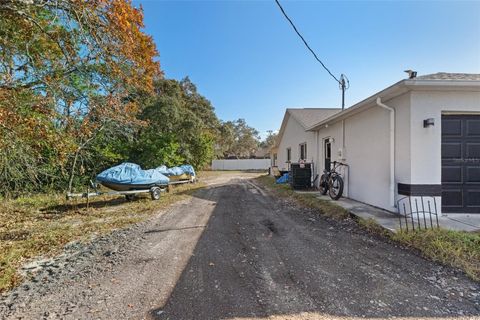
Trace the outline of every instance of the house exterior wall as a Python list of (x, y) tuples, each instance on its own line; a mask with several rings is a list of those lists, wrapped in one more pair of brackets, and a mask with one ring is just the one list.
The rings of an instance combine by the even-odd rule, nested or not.
[(321, 149), (322, 148), (318, 166), (323, 170), (324, 166), (324, 154), (323, 141), (329, 137), (334, 139), (332, 146), (332, 159), (349, 164), (344, 173), (346, 196), (355, 200), (367, 203), (390, 210), (389, 201), (389, 118), (388, 111), (378, 107), (371, 107), (344, 120), (345, 126), (345, 148), (343, 148), (343, 137), (342, 122), (340, 121), (318, 131)]
[[(317, 131), (319, 144), (318, 155), (316, 159), (317, 167), (321, 173), (324, 167), (324, 153), (323, 142), (325, 138), (331, 137), (335, 140), (332, 145), (332, 159), (346, 163), (350, 166), (343, 172), (345, 183), (345, 196), (355, 200), (363, 202), (391, 211), (397, 210), (390, 202), (390, 116), (389, 111), (373, 104), (371, 107), (344, 119), (345, 131), (345, 148), (342, 147), (342, 120)], [(406, 93), (387, 101), (382, 102), (395, 109), (395, 182), (410, 183), (410, 94)], [(396, 192), (396, 199), (400, 196)]]
[[(411, 151), (412, 157), (411, 184), (441, 184), (441, 115), (448, 112), (469, 113), (473, 112), (480, 114), (480, 92), (456, 91), (414, 91), (412, 94), (412, 104), (410, 121), (411, 129)], [(435, 122), (434, 126), (423, 128), (423, 120), (428, 118), (433, 118)]]
[[(410, 147), (411, 141), (410, 118), (411, 96), (410, 92), (409, 92), (384, 102), (384, 103), (394, 108), (395, 110), (395, 189), (397, 187), (397, 183), (411, 184), (411, 151)], [(396, 200), (398, 200), (398, 194), (396, 189)]]
[[(398, 183), (413, 185), (441, 185), (441, 113), (480, 113), (480, 92), (456, 91), (410, 91), (382, 103), (395, 109), (395, 202), (405, 196), (398, 193)], [(343, 151), (344, 160), (350, 167), (345, 175), (346, 191), (345, 196), (360, 201), (391, 211), (397, 211), (397, 208), (391, 205), (389, 192), (390, 180), (390, 166), (389, 111), (372, 104), (372, 106), (345, 119), (345, 147)], [(342, 122), (339, 121), (317, 131), (319, 144), (318, 155), (315, 160), (318, 170), (322, 172), (324, 165), (323, 139), (331, 136), (334, 140), (332, 147), (333, 160), (342, 161), (337, 151), (342, 148)], [(423, 119), (434, 118), (435, 123), (433, 127), (423, 128)], [(436, 197), (437, 212), (441, 214), (441, 197)]]
[(311, 162), (314, 160), (315, 146), (315, 134), (312, 132), (307, 132), (301, 124), (291, 116), (289, 116), (287, 123), (277, 150), (277, 165), (280, 170), (288, 170), (287, 157), (287, 153), (286, 149), (290, 147), (291, 149), (291, 162), (298, 162), (300, 155), (299, 145), (302, 143), (307, 143), (307, 162)]
[[(338, 151), (342, 146), (342, 129), (341, 122), (337, 122), (327, 126), (315, 132), (317, 136), (316, 138), (316, 142), (317, 149), (315, 153), (315, 173), (321, 176), (321, 175), (325, 169), (325, 156), (324, 143), (326, 139), (333, 138), (331, 142), (332, 161), (342, 161), (341, 157), (338, 156)], [(319, 180), (317, 178), (317, 183)], [(347, 193), (344, 194), (347, 195)]]
[[(324, 140), (332, 137), (332, 159), (347, 163), (350, 167), (344, 171), (345, 187), (344, 196), (395, 212), (399, 210), (390, 201), (390, 112), (372, 103), (368, 107), (344, 119), (345, 133), (345, 148), (342, 139), (343, 135), (342, 120), (330, 123), (311, 133), (305, 131), (303, 127), (291, 117), (288, 122), (278, 149), (278, 167), (286, 169), (286, 148), (291, 147), (292, 161), (297, 161), (299, 156), (299, 143), (308, 142), (308, 159), (313, 159), (315, 174), (321, 175), (324, 169)], [(461, 90), (449, 91), (441, 90), (420, 90), (416, 88), (388, 100), (381, 100), (384, 104), (395, 109), (395, 152), (395, 202), (406, 196), (398, 193), (398, 184), (414, 185), (441, 185), (441, 115), (448, 113), (471, 113), (480, 114), (480, 92)], [(436, 124), (427, 128), (423, 128), (423, 119), (433, 118)], [(441, 213), (441, 196), (435, 196), (436, 213)]]
[(349, 197), (364, 202), (380, 207), (390, 209), (389, 198), (390, 193), (389, 189), (390, 183), (390, 143), (389, 126), (390, 122), (389, 111), (377, 106), (368, 109), (345, 120), (345, 128), (346, 140), (345, 157), (349, 167)]
[[(410, 182), (407, 184), (416, 185), (436, 185), (441, 186), (442, 182), (441, 137), (442, 132), (441, 123), (441, 116), (445, 113), (476, 113), (480, 114), (480, 92), (470, 91), (443, 91), (411, 91), (410, 96), (411, 103), (409, 123), (410, 129)], [(441, 196), (439, 195), (434, 197), (435, 201), (434, 205), (438, 214), (442, 213)], [(433, 117), (435, 125), (427, 128), (423, 128), (423, 120)], [(411, 201), (417, 201), (422, 204), (422, 200), (418, 197), (413, 196)], [(408, 205), (406, 211), (409, 212)], [(397, 181), (401, 183), (404, 181)]]

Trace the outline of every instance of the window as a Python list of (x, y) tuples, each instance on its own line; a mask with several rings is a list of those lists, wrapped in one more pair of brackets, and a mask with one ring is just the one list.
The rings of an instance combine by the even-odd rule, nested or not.
[(273, 166), (277, 166), (277, 153), (274, 153), (273, 156)]
[(291, 162), (291, 148), (287, 148), (286, 150), (287, 154), (287, 162)]
[(300, 151), (300, 160), (306, 160), (307, 158), (307, 144), (305, 143), (303, 143), (299, 145)]

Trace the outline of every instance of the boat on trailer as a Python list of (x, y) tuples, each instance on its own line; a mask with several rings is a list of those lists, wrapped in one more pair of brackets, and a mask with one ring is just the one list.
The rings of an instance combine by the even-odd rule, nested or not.
[[(127, 200), (132, 200), (136, 194), (143, 193), (150, 193), (152, 200), (160, 200), (161, 192), (168, 191), (169, 187), (172, 185), (196, 182), (196, 176), (193, 167), (189, 165), (185, 165), (168, 169), (164, 165), (155, 169), (143, 170), (139, 165), (132, 163), (123, 163), (119, 165), (108, 169), (100, 173), (96, 178), (97, 183), (91, 183), (91, 187), (95, 192), (77, 193), (67, 193), (67, 199), (78, 197), (87, 198), (102, 195), (125, 195)], [(111, 192), (104, 192), (98, 191), (98, 183), (112, 190)]]

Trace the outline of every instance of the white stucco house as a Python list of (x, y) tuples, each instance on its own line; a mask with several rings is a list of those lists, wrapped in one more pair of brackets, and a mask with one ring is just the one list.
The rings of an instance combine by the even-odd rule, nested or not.
[(344, 193), (346, 197), (394, 212), (398, 211), (397, 202), (401, 197), (429, 196), (434, 197), (439, 213), (480, 213), (480, 74), (439, 73), (402, 80), (343, 111), (336, 109), (287, 109), (284, 117), (276, 144), (272, 151), (272, 161), (281, 170), (288, 170), (288, 162), (296, 162), (302, 158), (314, 164), (312, 179), (321, 174), (328, 163), (335, 160), (349, 164), (343, 173), (346, 186)]
[(288, 108), (285, 113), (275, 146), (271, 151), (272, 166), (276, 166), (283, 171), (288, 171), (290, 163), (294, 163), (300, 160), (305, 160), (312, 163), (317, 159), (313, 157), (316, 153), (314, 148), (316, 145), (316, 133), (307, 129), (318, 123), (341, 111), (341, 109), (335, 108)]

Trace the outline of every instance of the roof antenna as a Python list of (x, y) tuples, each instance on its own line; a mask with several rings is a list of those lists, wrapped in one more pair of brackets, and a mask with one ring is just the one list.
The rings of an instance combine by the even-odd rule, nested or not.
[(417, 74), (417, 71), (415, 71), (408, 69), (410, 70), (405, 70), (404, 72), (408, 73), (409, 79), (413, 79), (416, 78)]

